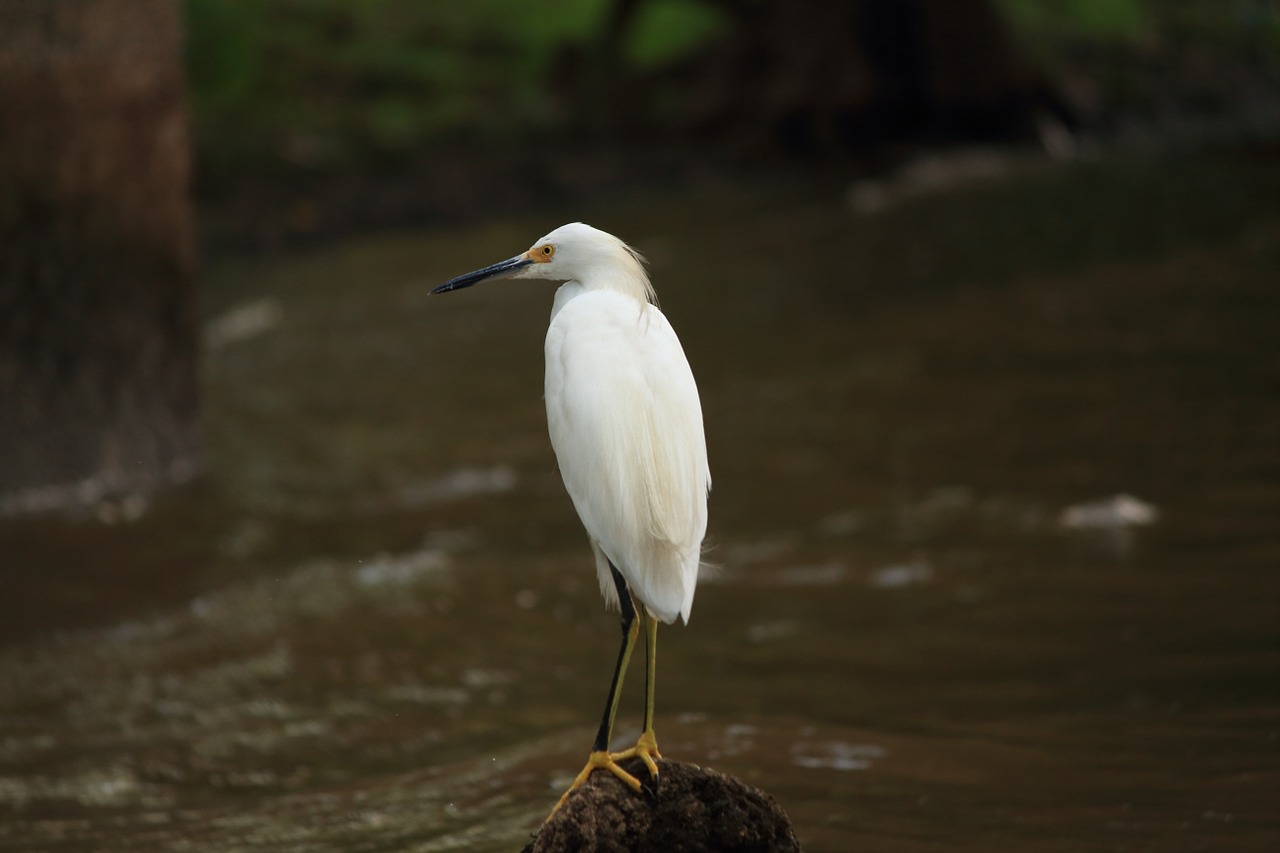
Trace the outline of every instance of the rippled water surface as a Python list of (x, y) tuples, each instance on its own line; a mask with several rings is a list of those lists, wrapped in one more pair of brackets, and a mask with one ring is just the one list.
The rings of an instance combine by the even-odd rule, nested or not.
[[(0, 527), (0, 848), (18, 850), (518, 850), (586, 757), (615, 652), (616, 618), (603, 612), (585, 539), (559, 482), (542, 419), (540, 350), (551, 286), (508, 282), (428, 299), (434, 283), (518, 251), (562, 220), (582, 217), (639, 245), (701, 383), (715, 485), (711, 504), (714, 571), (700, 585), (690, 625), (660, 631), (657, 734), (667, 756), (716, 767), (766, 789), (789, 811), (805, 850), (1280, 850), (1280, 296), (1280, 170), (1274, 150), (1009, 170), (1005, 176), (930, 192), (883, 187), (699, 191), (455, 231), (385, 235), (275, 260), (218, 265), (207, 274), (206, 426), (213, 455), (210, 478), (160, 502), (116, 501), (84, 515)], [(633, 672), (617, 734), (634, 738), (641, 695)]]

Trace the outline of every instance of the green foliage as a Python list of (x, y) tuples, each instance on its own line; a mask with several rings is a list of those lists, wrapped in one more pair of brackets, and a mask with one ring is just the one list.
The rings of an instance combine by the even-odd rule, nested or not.
[[(590, 56), (611, 0), (468, 0), (462, 4), (402, 0), (186, 0), (187, 56), (195, 128), (203, 171), (214, 180), (223, 169), (252, 167), (316, 169), (393, 160), (436, 139), (454, 137), (496, 139), (515, 130), (552, 126), (563, 119), (547, 89), (552, 69), (565, 51)], [(639, 69), (657, 65), (697, 49), (722, 22), (720, 13), (698, 0), (657, 0), (644, 6), (627, 48), (627, 61)]]
[(1132, 39), (1142, 32), (1147, 20), (1142, 3), (1138, 0), (1034, 0), (1001, 0), (1000, 4), (1015, 26), (1025, 32), (1035, 33), (1039, 38), (1086, 37), (1096, 39)]
[(1093, 89), (1110, 108), (1141, 114), (1176, 101), (1215, 109), (1231, 103), (1241, 89), (1230, 84), (1230, 79), (1276, 79), (1280, 72), (1280, 6), (1271, 0), (997, 0), (1024, 47), (1052, 77), (1064, 73), (1078, 77), (1082, 68), (1087, 69)]
[(690, 53), (703, 45), (711, 38), (725, 29), (728, 17), (720, 8), (694, 0), (651, 0), (642, 6), (627, 47), (627, 59), (635, 67), (644, 69), (656, 67)]
[(997, 4), (1021, 36), (1044, 53), (1052, 53), (1070, 41), (1134, 45), (1161, 39), (1221, 48), (1246, 47), (1262, 43), (1280, 48), (1280, 10), (1271, 0), (997, 0)]
[(590, 40), (606, 0), (544, 0), (535, 4), (505, 0), (469, 0), (465, 3), (429, 3), (401, 0), (186, 0), (187, 54), (195, 126), (205, 167), (215, 172), (226, 163), (266, 162), (313, 169), (396, 156), (434, 137), (552, 122), (542, 88), (547, 70), (561, 48)]
[[(526, 138), (529, 131), (564, 126), (568, 105), (552, 88), (568, 69), (589, 80), (612, 0), (466, 0), (462, 2), (422, 2), (418, 0), (186, 0), (187, 56), (198, 157), (206, 185), (216, 184), (220, 175), (263, 169), (323, 170), (397, 163), (443, 139), (462, 139), (492, 145)], [(1271, 0), (995, 0), (1031, 53), (1050, 70), (1080, 44), (1141, 50), (1153, 44), (1202, 46), (1226, 55), (1280, 56), (1280, 11)], [(623, 50), (622, 65), (644, 72), (697, 53), (731, 26), (726, 13), (706, 0), (649, 0), (641, 5)], [(583, 80), (559, 80), (581, 90)]]

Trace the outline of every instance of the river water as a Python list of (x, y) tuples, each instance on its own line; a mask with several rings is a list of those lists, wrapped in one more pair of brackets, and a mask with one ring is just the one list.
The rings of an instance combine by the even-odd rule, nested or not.
[[(206, 273), (208, 477), (161, 501), (115, 500), (85, 514), (3, 524), (0, 540), (0, 850), (517, 851), (586, 758), (615, 654), (616, 617), (603, 612), (586, 541), (557, 477), (541, 410), (541, 344), (552, 286), (507, 281), (430, 299), (429, 288), (453, 275), (514, 254), (560, 222), (578, 217), (625, 237), (648, 254), (656, 287), (700, 381), (715, 485), (711, 498), (712, 571), (701, 581), (690, 624), (660, 630), (657, 733), (665, 755), (727, 771), (769, 791), (788, 812), (806, 851), (1280, 850), (1280, 195), (1280, 157), (1269, 147), (1058, 165), (998, 157), (977, 170), (956, 159), (884, 184), (704, 188), (448, 231), (390, 233), (273, 259), (218, 262)], [(636, 736), (641, 701), (638, 667), (623, 697), (618, 742)]]

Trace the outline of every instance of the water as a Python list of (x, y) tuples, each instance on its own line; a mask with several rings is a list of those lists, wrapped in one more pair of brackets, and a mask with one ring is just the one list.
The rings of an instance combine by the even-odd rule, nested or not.
[[(1280, 268), (1279, 169), (1273, 150), (1178, 158), (1013, 168), (978, 182), (902, 197), (876, 186), (877, 210), (859, 214), (840, 187), (715, 189), (450, 232), (389, 234), (272, 261), (223, 264), (208, 273), (207, 431), (215, 462), (209, 479), (157, 505), (121, 500), (83, 516), (0, 527), (0, 850), (518, 850), (585, 759), (615, 653), (616, 621), (602, 610), (586, 542), (558, 480), (542, 420), (540, 345), (551, 289), (536, 283), (496, 284), (429, 300), (427, 290), (453, 274), (508, 256), (563, 219), (579, 216), (639, 243), (701, 383), (713, 469), (711, 574), (700, 586), (690, 625), (660, 631), (657, 735), (666, 755), (731, 772), (771, 792), (791, 815), (805, 850), (1262, 850), (1280, 845), (1280, 476), (1276, 272)], [(1105, 526), (1125, 493), (1156, 513), (1149, 524)], [(634, 737), (640, 708), (638, 671), (624, 696), (618, 740)]]

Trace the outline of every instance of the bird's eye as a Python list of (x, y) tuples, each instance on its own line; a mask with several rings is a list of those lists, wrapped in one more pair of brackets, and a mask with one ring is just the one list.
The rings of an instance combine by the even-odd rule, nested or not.
[(550, 244), (542, 246), (541, 253), (544, 257), (549, 258), (554, 254), (554, 247)]

